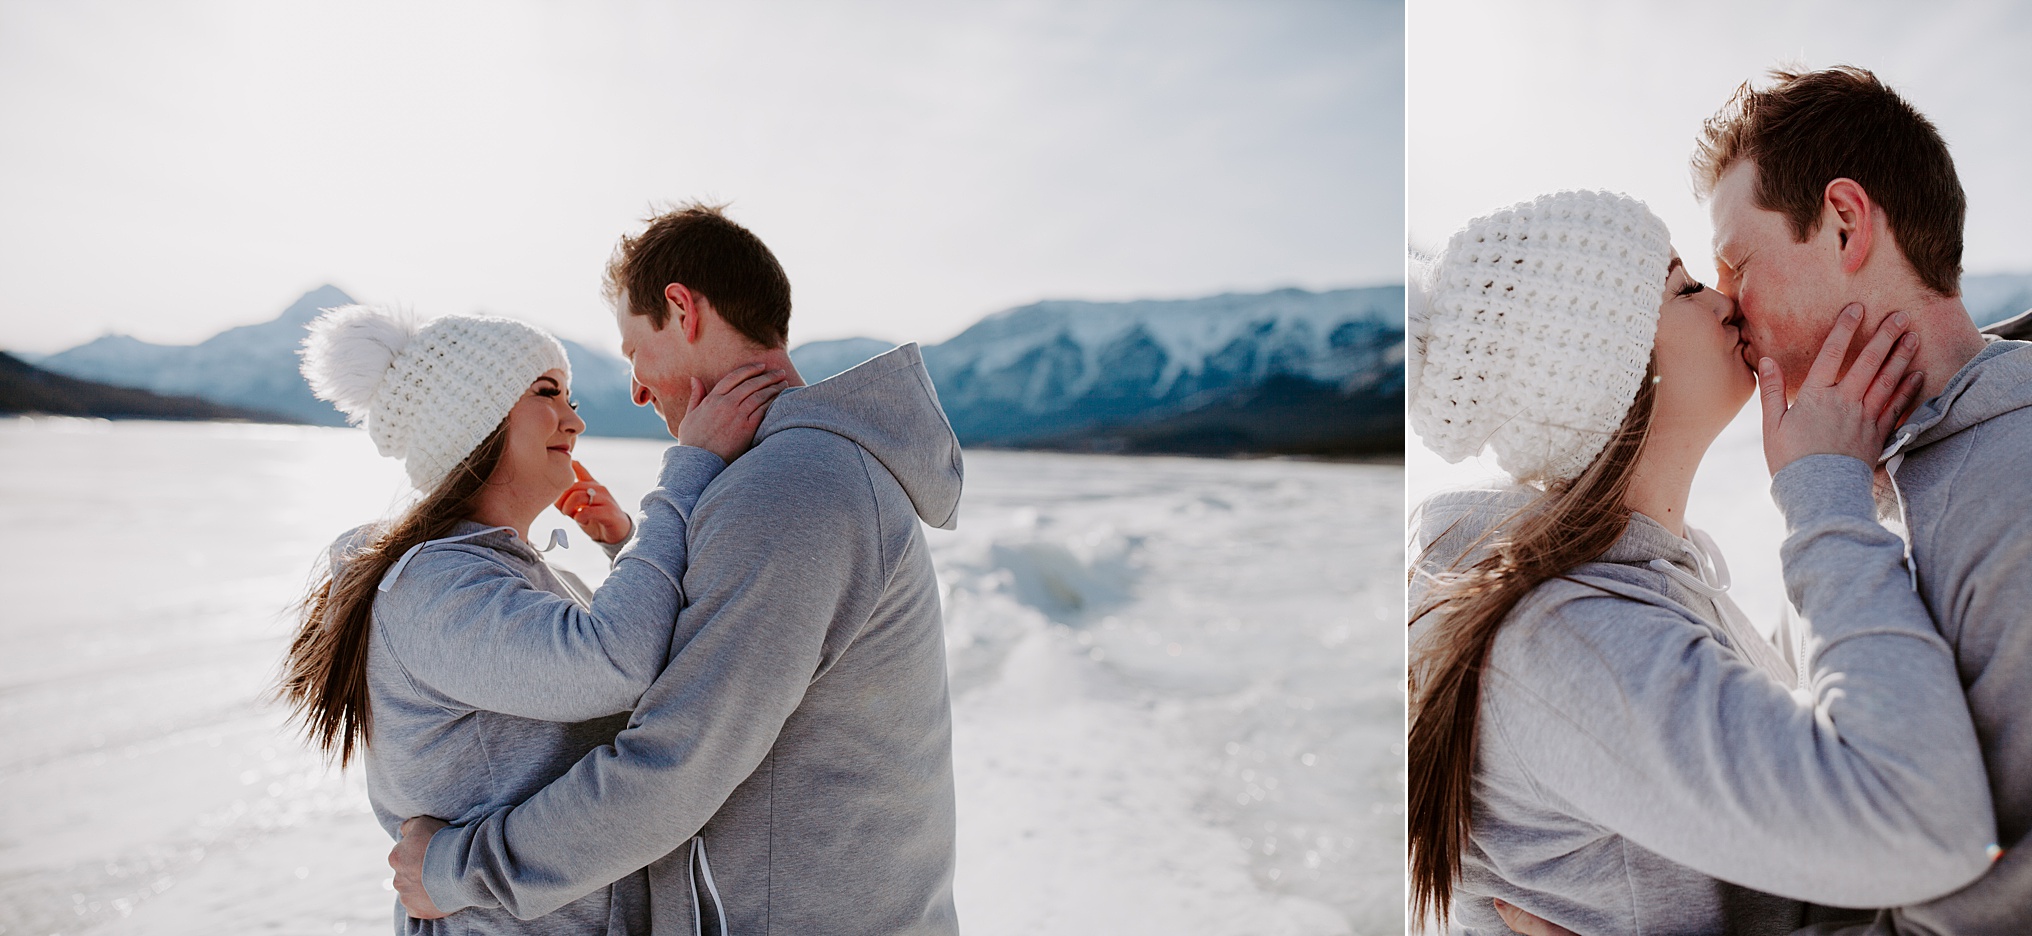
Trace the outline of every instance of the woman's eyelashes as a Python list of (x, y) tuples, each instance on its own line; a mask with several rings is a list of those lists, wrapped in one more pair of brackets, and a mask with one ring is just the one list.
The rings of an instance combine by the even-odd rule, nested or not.
[(1686, 284), (1682, 286), (1676, 295), (1680, 297), (1684, 297), (1694, 295), (1699, 293), (1705, 289), (1704, 285), (1698, 281), (1689, 278)]
[[(562, 391), (555, 387), (547, 386), (538, 388), (534, 391), (536, 395), (548, 398), (554, 398), (560, 395)], [(568, 406), (574, 411), (579, 410), (579, 403), (575, 400), (567, 400)]]

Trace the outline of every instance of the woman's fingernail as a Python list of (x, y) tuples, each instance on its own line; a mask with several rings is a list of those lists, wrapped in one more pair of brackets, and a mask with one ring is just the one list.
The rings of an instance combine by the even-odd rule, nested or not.
[(1894, 324), (1901, 327), (1905, 326), (1909, 321), (1909, 317), (1906, 312), (1901, 311), (1893, 314), (1891, 319)]
[(1862, 314), (1862, 307), (1860, 303), (1851, 303), (1845, 307), (1841, 313), (1843, 317), (1851, 320), (1860, 318)]

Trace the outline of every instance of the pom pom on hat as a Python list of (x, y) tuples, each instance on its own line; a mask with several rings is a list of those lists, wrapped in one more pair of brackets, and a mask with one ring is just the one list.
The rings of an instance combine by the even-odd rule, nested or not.
[(1413, 290), (1407, 330), (1407, 406), (1412, 427), (1429, 448), (1454, 463), (1492, 447), (1502, 469), (1521, 481), (1559, 481), (1579, 476), (1598, 455), (1628, 414), (1650, 361), (1672, 248), (1664, 224), (1638, 200), (1607, 192), (1562, 192), (1525, 202), (1471, 222), (1454, 236)]
[(312, 322), (302, 348), (302, 371), (317, 397), (334, 403), (355, 426), (363, 421), (380, 454), (401, 459), (412, 484), (420, 490), (432, 490), (497, 428), (536, 378), (553, 369), (562, 371), (569, 383), (570, 365), (562, 345), (547, 333), (515, 320), (483, 316), (447, 315), (421, 324), (406, 312), (379, 306), (347, 306), (331, 309)]
[(301, 344), (301, 371), (316, 397), (333, 403), (347, 417), (349, 424), (357, 425), (367, 418), (371, 404), (389, 374), (391, 365), (418, 332), (418, 321), (408, 312), (390, 307), (351, 305), (331, 309), (307, 325), (309, 333)]

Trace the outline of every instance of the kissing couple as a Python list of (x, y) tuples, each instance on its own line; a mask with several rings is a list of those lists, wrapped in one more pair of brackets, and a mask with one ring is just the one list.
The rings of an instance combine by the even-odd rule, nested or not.
[[(595, 933), (956, 933), (951, 724), (939, 594), (921, 524), (952, 528), (961, 491), (962, 454), (913, 343), (806, 387), (786, 354), (791, 283), (764, 242), (713, 207), (693, 204), (659, 216), (617, 246), (606, 281), (636, 404), (654, 406), (675, 439), (634, 516), (572, 456), (584, 425), (571, 398), (571, 365), (556, 338), (512, 319), (456, 315), (423, 322), (384, 308), (332, 309), (310, 326), (302, 368), (313, 389), (364, 426), (382, 455), (399, 458), (419, 496), (395, 517), (341, 535), (305, 601), (279, 689), (314, 744), (344, 761), (362, 758), (375, 816), (394, 837), (395, 931), (416, 934)], [(608, 553), (613, 569), (598, 590), (547, 564), (528, 527), (554, 505)]]
[[(1469, 222), (1431, 263), (1413, 301), (1407, 349), (1410, 423), (1426, 445), (1453, 462), (1491, 449), (1512, 484), (1438, 494), (1417, 507), (1412, 524), (1408, 842), (1413, 918), (1457, 934), (2032, 934), (2032, 461), (2032, 344), (1979, 332), (1958, 296), (1965, 200), (1945, 143), (1933, 125), (1867, 70), (1778, 71), (1761, 91), (1746, 84), (1702, 130), (1692, 161), (1697, 192), (1714, 220), (1715, 286), (1690, 277), (1661, 221), (1638, 201), (1605, 192), (1558, 192)], [(1685, 514), (1691, 482), (1709, 446), (1753, 393), (1758, 395), (1771, 495), (1784, 517), (1783, 578), (1794, 614), (1768, 639), (1730, 601), (1727, 563)]]

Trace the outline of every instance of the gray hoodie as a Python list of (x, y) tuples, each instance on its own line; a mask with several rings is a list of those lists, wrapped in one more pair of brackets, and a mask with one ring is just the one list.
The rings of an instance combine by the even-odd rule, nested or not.
[(1987, 874), (1965, 889), (1931, 902), (1882, 913), (1871, 926), (1839, 930), (1844, 934), (2032, 934), (2032, 744), (2032, 343), (1992, 339), (1988, 347), (1960, 370), (1941, 394), (1925, 403), (1900, 427), (1883, 459), (1891, 485), (1880, 490), (1880, 510), (1907, 525), (1918, 590), (1950, 647), (1982, 749), (2003, 855)]
[[(364, 759), (370, 803), (391, 837), (408, 816), (468, 818), (517, 802), (561, 774), (588, 751), (611, 740), (667, 658), (685, 563), (685, 515), (724, 463), (699, 447), (673, 446), (666, 452), (658, 486), (643, 499), (639, 533), (596, 594), (568, 572), (550, 568), (535, 549), (507, 528), (464, 522), (451, 536), (418, 545), (384, 573), (373, 607), (367, 674), (372, 722)], [(434, 921), (413, 920), (396, 907), (397, 930), (414, 934), (607, 933), (640, 932), (648, 910), (648, 879), (639, 873), (568, 904), (539, 924), (521, 921), (498, 909), (477, 910)], [(337, 562), (368, 528), (344, 535), (332, 551)]]
[[(1507, 934), (1489, 899), (1497, 896), (1573, 931), (1591, 934), (1787, 933), (1807, 920), (1801, 901), (1854, 907), (1942, 894), (1968, 883), (1985, 869), (1994, 828), (1975, 738), (1949, 653), (1908, 584), (1900, 540), (1875, 520), (1869, 468), (1851, 457), (1814, 455), (1786, 468), (1773, 480), (1773, 494), (1789, 526), (1783, 553), (1788, 593), (1813, 631), (1797, 679), (1727, 601), (1723, 570), (1702, 536), (1684, 540), (1639, 514), (1604, 558), (1541, 585), (1516, 606), (1491, 648), (1482, 689), (1472, 830), (1455, 896), (1455, 933)], [(1438, 494), (1421, 508), (1413, 550), (1430, 542), (1411, 591), (1414, 604), (1462, 551), (1530, 497), (1519, 491)], [(1441, 620), (1413, 634), (1422, 641)]]
[[(961, 455), (915, 345), (905, 345), (826, 381), (779, 396), (759, 430), (755, 446), (707, 488), (690, 519), (691, 558), (671, 656), (620, 735), (518, 806), (469, 817), (437, 833), (427, 852), (423, 883), (439, 909), (500, 907), (520, 918), (538, 917), (648, 865), (654, 931), (691, 934), (698, 922), (738, 934), (949, 934), (958, 931), (951, 889), (955, 842), (949, 706), (938, 588), (919, 521), (948, 529), (954, 524), (961, 485)], [(719, 897), (695, 917), (694, 891)], [(710, 850), (673, 852), (697, 835)]]

